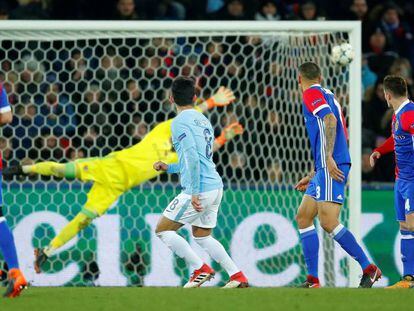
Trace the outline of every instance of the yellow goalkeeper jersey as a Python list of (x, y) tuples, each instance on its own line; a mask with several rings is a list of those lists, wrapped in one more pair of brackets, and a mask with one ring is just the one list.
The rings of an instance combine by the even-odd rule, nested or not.
[(125, 172), (126, 177), (127, 189), (138, 185), (161, 174), (163, 172), (158, 172), (153, 169), (154, 162), (161, 161), (168, 164), (178, 162), (178, 155), (173, 151), (171, 137), (171, 123), (173, 119), (171, 119), (159, 124), (145, 136), (143, 140), (137, 144), (129, 148), (109, 154), (108, 157), (114, 157), (122, 166)]

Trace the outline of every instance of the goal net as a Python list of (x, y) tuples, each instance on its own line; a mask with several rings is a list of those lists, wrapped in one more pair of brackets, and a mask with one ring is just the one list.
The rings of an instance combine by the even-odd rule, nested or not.
[[(43, 22), (17, 26), (13, 22), (0, 25), (1, 80), (7, 91), (14, 113), (13, 123), (3, 128), (0, 137), (4, 160), (7, 165), (43, 161), (65, 162), (80, 158), (97, 157), (137, 144), (157, 123), (174, 117), (175, 113), (168, 99), (168, 90), (174, 77), (181, 75), (196, 77), (200, 99), (207, 99), (221, 86), (226, 86), (236, 92), (237, 100), (228, 107), (211, 109), (207, 114), (217, 134), (227, 125), (237, 120), (245, 126), (245, 132), (218, 151), (214, 158), (226, 188), (214, 236), (223, 243), (254, 286), (281, 286), (298, 284), (306, 274), (299, 237), (293, 218), (303, 196), (293, 190), (292, 186), (312, 168), (312, 160), (301, 111), (301, 95), (298, 87), (297, 68), (304, 61), (315, 60), (322, 68), (324, 85), (335, 93), (349, 122), (351, 82), (349, 67), (339, 67), (332, 64), (329, 57), (332, 46), (351, 40), (352, 28), (325, 27), (313, 30), (312, 23), (299, 27), (268, 26), (249, 28), (249, 24), (241, 23), (240, 29), (232, 23), (226, 31), (226, 23), (210, 23), (204, 28), (195, 23), (142, 23), (79, 23), (77, 28), (61, 22)], [(45, 266), (45, 273), (36, 276), (33, 271), (33, 248), (46, 246), (54, 235), (78, 213), (85, 201), (90, 184), (51, 178), (33, 177), (3, 181), (6, 216), (14, 231), (22, 268), (34, 285), (178, 286), (183, 284), (191, 272), (182, 259), (176, 257), (155, 237), (154, 230), (158, 219), (166, 205), (179, 191), (177, 177), (163, 175), (137, 187), (120, 197), (118, 204), (62, 248)], [(321, 232), (320, 274), (325, 284), (343, 286), (349, 284), (350, 272), (348, 258)], [(209, 285), (222, 285), (228, 276), (213, 262), (219, 274)], [(348, 203), (342, 214), (343, 224), (350, 225)], [(186, 226), (180, 232), (196, 247)], [(211, 261), (201, 249), (197, 249), (206, 262)], [(351, 127), (351, 145), (357, 141)]]

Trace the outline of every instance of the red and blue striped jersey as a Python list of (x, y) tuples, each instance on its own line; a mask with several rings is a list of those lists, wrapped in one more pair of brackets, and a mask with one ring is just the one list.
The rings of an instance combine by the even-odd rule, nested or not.
[[(4, 88), (2, 84), (0, 84), (0, 114), (5, 113), (11, 111), (11, 108), (9, 104), (8, 97)], [(0, 171), (2, 168), (2, 159), (1, 150), (0, 153)]]
[(307, 131), (310, 141), (312, 153), (314, 161), (315, 171), (326, 167), (326, 151), (325, 132), (323, 119), (328, 113), (333, 113), (337, 120), (336, 138), (333, 153), (333, 158), (338, 165), (343, 164), (350, 164), (351, 162), (348, 145), (348, 136), (345, 119), (342, 112), (342, 108), (331, 91), (321, 87), (318, 83), (303, 91), (303, 112)]
[(410, 181), (414, 181), (414, 102), (407, 100), (394, 112), (392, 123), (392, 134), (394, 141), (394, 145), (396, 164), (396, 177), (402, 180)]

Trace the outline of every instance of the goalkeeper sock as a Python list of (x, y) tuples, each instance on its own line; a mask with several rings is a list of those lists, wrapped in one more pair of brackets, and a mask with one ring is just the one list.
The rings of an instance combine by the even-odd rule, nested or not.
[(210, 257), (218, 263), (225, 269), (229, 276), (233, 275), (240, 271), (240, 270), (228, 254), (221, 243), (215, 239), (211, 236), (207, 236), (205, 237), (194, 237), (194, 239), (197, 243), (199, 245), (207, 252)]
[(50, 243), (49, 246), (44, 249), (45, 254), (49, 257), (53, 254), (55, 250), (61, 247), (65, 244), (75, 236), (82, 230), (88, 226), (92, 222), (92, 218), (86, 215), (81, 211), (73, 220), (68, 223)]
[(157, 233), (157, 235), (165, 245), (166, 245), (178, 256), (183, 259), (190, 265), (195, 269), (201, 268), (204, 262), (200, 258), (194, 251), (185, 239), (179, 235), (174, 231), (164, 231)]
[(360, 246), (351, 232), (340, 223), (333, 231), (331, 235), (350, 256), (357, 260), (363, 271), (371, 264), (367, 257), (361, 246)]
[(406, 276), (414, 276), (414, 233), (413, 231), (409, 231), (401, 230), (401, 246), (400, 244), (401, 252), (401, 258), (403, 265), (403, 275)]
[(0, 249), (6, 263), (9, 269), (19, 268), (18, 259), (13, 235), (7, 223), (5, 218), (1, 215), (1, 206), (0, 209)]
[(318, 279), (318, 265), (319, 245), (319, 241), (317, 233), (314, 225), (303, 229), (299, 229), (304, 257), (307, 268), (308, 274)]
[(67, 163), (63, 164), (49, 161), (47, 162), (42, 162), (31, 165), (26, 165), (22, 166), (23, 172), (27, 174), (33, 173), (42, 175), (43, 176), (53, 176), (61, 178), (73, 179), (77, 177), (76, 163), (72, 162)]

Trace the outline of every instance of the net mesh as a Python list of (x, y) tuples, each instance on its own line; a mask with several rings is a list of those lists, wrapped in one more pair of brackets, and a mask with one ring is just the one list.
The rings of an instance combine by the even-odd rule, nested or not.
[[(235, 92), (238, 101), (226, 107), (213, 109), (207, 113), (218, 136), (223, 127), (237, 120), (245, 126), (245, 133), (226, 145), (213, 156), (226, 188), (215, 235), (230, 251), (236, 262), (255, 286), (276, 286), (299, 283), (306, 271), (293, 218), (302, 196), (292, 191), (292, 185), (313, 167), (301, 110), (301, 97), (297, 83), (297, 66), (304, 61), (313, 60), (321, 65), (325, 86), (335, 93), (347, 117), (349, 86), (349, 71), (344, 67), (336, 67), (328, 60), (331, 47), (347, 39), (346, 32), (318, 33), (275, 32), (256, 34), (205, 34), (189, 33), (147, 34), (143, 37), (126, 37), (106, 32), (93, 38), (59, 39), (59, 32), (37, 34), (38, 40), (24, 33), (15, 32), (0, 42), (1, 77), (14, 111), (14, 123), (3, 128), (0, 140), (4, 161), (9, 164), (49, 161), (65, 162), (80, 158), (97, 157), (137, 144), (158, 123), (176, 115), (168, 101), (168, 90), (174, 77), (181, 75), (196, 77), (200, 98), (208, 98), (223, 84)], [(4, 194), (8, 220), (13, 227), (23, 269), (35, 285), (181, 285), (191, 272), (182, 260), (173, 256), (153, 234), (158, 216), (178, 191), (177, 177), (162, 175), (135, 188), (121, 197), (117, 205), (59, 251), (45, 266), (45, 274), (33, 274), (32, 253), (34, 247), (44, 247), (61, 228), (81, 210), (90, 186), (79, 182), (33, 176), (27, 179), (6, 180)], [(334, 251), (332, 241), (324, 237), (320, 274), (328, 285), (344, 285), (347, 281), (347, 264), (343, 256)], [(222, 284), (227, 278), (223, 271), (210, 285)], [(190, 240), (189, 229), (185, 228), (180, 232)], [(346, 212), (342, 222), (348, 222)], [(197, 250), (208, 261), (204, 252)]]

